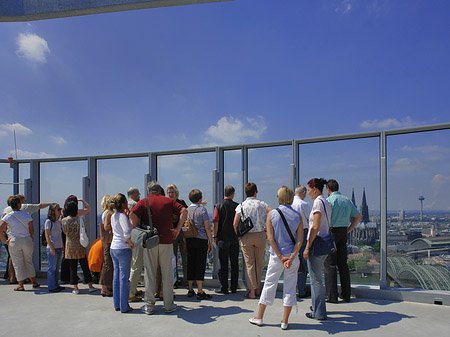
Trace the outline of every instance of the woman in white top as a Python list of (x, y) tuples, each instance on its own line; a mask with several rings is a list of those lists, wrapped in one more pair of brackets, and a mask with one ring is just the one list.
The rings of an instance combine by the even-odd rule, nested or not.
[(308, 193), (313, 201), (313, 205), (309, 219), (309, 230), (304, 254), (304, 258), (308, 261), (308, 267), (310, 275), (311, 283), (312, 312), (305, 313), (307, 317), (312, 319), (323, 320), (327, 319), (325, 300), (325, 289), (322, 280), (324, 259), (328, 256), (326, 255), (317, 256), (310, 254), (310, 248), (317, 236), (323, 237), (329, 233), (329, 220), (331, 216), (331, 208), (329, 204), (322, 194), (324, 185), (328, 182), (322, 178), (313, 178), (308, 182), (307, 187)]
[(303, 228), (301, 219), (298, 213), (291, 206), (294, 196), (292, 189), (286, 186), (282, 186), (277, 193), (278, 201), (280, 206), (275, 210), (270, 211), (267, 217), (267, 234), (270, 247), (270, 258), (263, 288), (259, 302), (258, 314), (253, 318), (249, 318), (249, 322), (259, 326), (263, 326), (263, 318), (266, 307), (273, 305), (279, 279), (284, 273), (283, 294), (283, 304), (284, 308), (283, 317), (281, 324), (281, 329), (286, 330), (288, 327), (288, 320), (293, 306), (297, 306), (296, 291), (297, 275), (300, 262), (298, 257), (303, 237)]
[(247, 234), (239, 238), (247, 270), (247, 286), (248, 290), (245, 297), (253, 299), (260, 295), (260, 290), (263, 267), (262, 263), (266, 244), (265, 220), (267, 213), (272, 209), (264, 202), (256, 199), (258, 191), (256, 184), (251, 182), (245, 185), (245, 192), (247, 196), (246, 200), (237, 206), (233, 225), (236, 231), (240, 220), (250, 217), (254, 226)]
[(51, 292), (58, 292), (63, 290), (66, 288), (59, 285), (59, 276), (62, 259), (63, 242), (62, 239), (62, 228), (61, 219), (62, 209), (59, 204), (54, 203), (49, 206), (48, 215), (44, 225), (45, 236), (47, 243), (48, 271), (47, 275), (48, 277), (48, 290)]
[[(32, 239), (33, 231), (33, 224), (31, 216), (26, 211), (20, 211), (22, 204), (19, 196), (10, 196), (8, 199), (8, 204), (12, 209), (13, 211), (4, 216), (0, 224), (0, 239), (4, 244), (9, 246), (9, 251), (12, 261), (18, 282), (18, 286), (13, 290), (18, 291), (24, 291), (24, 282), (26, 278), (29, 278), (32, 282), (33, 289), (40, 286), (35, 277), (35, 271), (32, 260), (33, 252), (33, 243)], [(8, 230), (8, 240), (4, 233)]]
[(133, 227), (128, 217), (125, 213), (128, 209), (128, 201), (124, 194), (119, 193), (111, 200), (112, 208), (116, 211), (111, 217), (111, 225), (113, 233), (113, 237), (110, 249), (110, 253), (114, 264), (113, 289), (113, 300), (115, 310), (124, 313), (129, 312), (133, 310), (128, 303), (129, 288), (130, 286), (129, 280), (132, 254), (132, 249), (134, 245), (131, 240), (131, 231)]

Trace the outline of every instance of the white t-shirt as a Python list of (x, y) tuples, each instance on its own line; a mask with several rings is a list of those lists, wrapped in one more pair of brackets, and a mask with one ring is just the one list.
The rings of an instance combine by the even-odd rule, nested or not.
[(253, 197), (247, 197), (247, 199), (236, 207), (236, 213), (242, 215), (242, 208), (243, 210), (244, 218), (250, 217), (254, 226), (249, 232), (261, 232), (265, 230), (266, 224), (266, 218), (268, 205), (264, 202), (257, 199)]
[(30, 237), (29, 226), (29, 222), (33, 220), (30, 214), (24, 211), (13, 211), (4, 216), (2, 220), (8, 224), (8, 236), (11, 236), (13, 238), (17, 238)]
[(128, 239), (131, 235), (131, 231), (133, 227), (128, 217), (123, 213), (114, 213), (111, 218), (111, 225), (113, 233), (113, 238), (110, 249), (132, 249), (127, 243)]
[(306, 201), (302, 200), (299, 196), (294, 196), (294, 200), (292, 204), (292, 208), (298, 212), (301, 215), (304, 229), (308, 229), (309, 227), (310, 206), (309, 205)]
[[(317, 234), (318, 236), (323, 237), (328, 234), (329, 230), (329, 221), (331, 214), (331, 207), (327, 200), (321, 195), (314, 200), (312, 209), (309, 218), (309, 225), (308, 238), (309, 240), (311, 230), (313, 223), (315, 213), (321, 213), (321, 218), (319, 230)], [(325, 206), (327, 208), (324, 208), (324, 204)]]

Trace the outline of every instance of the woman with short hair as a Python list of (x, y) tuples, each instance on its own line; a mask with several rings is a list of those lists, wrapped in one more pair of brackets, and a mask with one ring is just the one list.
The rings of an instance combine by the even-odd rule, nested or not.
[[(40, 286), (35, 277), (35, 271), (32, 260), (33, 254), (33, 243), (32, 239), (33, 233), (33, 224), (31, 216), (26, 212), (20, 210), (22, 205), (20, 197), (16, 196), (10, 196), (7, 202), (13, 211), (4, 216), (0, 224), (0, 239), (4, 244), (9, 246), (9, 251), (18, 282), (18, 287), (14, 288), (15, 291), (24, 291), (24, 282), (28, 277), (32, 282), (32, 287), (36, 288)], [(8, 237), (7, 239), (4, 233), (8, 230)]]
[(267, 235), (270, 246), (270, 257), (264, 285), (259, 302), (258, 314), (253, 318), (249, 318), (249, 322), (259, 326), (263, 326), (263, 318), (266, 307), (273, 305), (279, 279), (283, 273), (283, 304), (284, 308), (283, 317), (281, 323), (281, 329), (286, 330), (288, 327), (288, 319), (293, 306), (297, 306), (296, 291), (297, 275), (300, 262), (298, 256), (303, 238), (303, 230), (302, 221), (298, 213), (291, 207), (294, 197), (292, 189), (286, 186), (282, 186), (277, 193), (279, 208), (270, 211), (267, 217)]
[(192, 189), (189, 194), (189, 199), (192, 203), (188, 208), (188, 216), (194, 223), (194, 225), (198, 232), (197, 236), (194, 238), (186, 238), (187, 254), (187, 277), (189, 290), (188, 293), (188, 297), (194, 296), (193, 283), (195, 279), (198, 288), (197, 297), (198, 300), (210, 299), (211, 295), (205, 293), (202, 287), (205, 273), (206, 265), (207, 253), (212, 251), (212, 238), (211, 227), (209, 221), (209, 217), (206, 209), (202, 204), (202, 192), (198, 189)]

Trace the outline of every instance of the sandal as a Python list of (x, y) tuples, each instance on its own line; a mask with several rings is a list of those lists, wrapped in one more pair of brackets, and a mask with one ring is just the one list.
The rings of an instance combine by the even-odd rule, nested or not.
[(22, 286), (20, 286), (13, 289), (15, 291), (25, 291), (24, 287)]
[(32, 287), (35, 288), (39, 288), (40, 286), (40, 284), (39, 283), (36, 283), (32, 284)]
[(250, 291), (248, 291), (244, 294), (244, 298), (245, 297), (249, 299), (256, 299), (256, 297), (250, 297)]

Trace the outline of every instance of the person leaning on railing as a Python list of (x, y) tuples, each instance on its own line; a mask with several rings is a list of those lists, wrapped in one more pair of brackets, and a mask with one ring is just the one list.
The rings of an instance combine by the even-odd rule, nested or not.
[[(32, 238), (33, 234), (33, 224), (31, 216), (26, 212), (21, 210), (22, 203), (19, 196), (10, 196), (8, 199), (8, 205), (11, 207), (12, 211), (3, 217), (0, 226), (0, 239), (4, 244), (9, 246), (9, 250), (12, 261), (18, 282), (18, 286), (13, 290), (18, 291), (24, 291), (24, 282), (26, 278), (29, 278), (32, 282), (33, 289), (40, 286), (35, 277), (35, 271), (32, 260), (33, 252), (33, 242)], [(8, 226), (8, 239), (5, 234)]]

